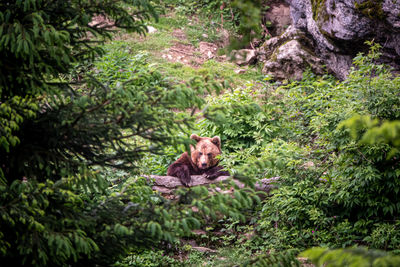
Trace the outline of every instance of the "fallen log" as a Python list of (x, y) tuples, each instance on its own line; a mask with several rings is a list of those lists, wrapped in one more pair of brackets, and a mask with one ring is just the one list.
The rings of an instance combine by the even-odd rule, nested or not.
[[(173, 191), (171, 190), (185, 186), (181, 182), (179, 178), (172, 176), (167, 176), (151, 175), (145, 177), (150, 178), (154, 181), (153, 190), (159, 191), (160, 193), (169, 194)], [(212, 180), (208, 179), (204, 176), (200, 175), (191, 175), (191, 181), (188, 187), (203, 185), (214, 184), (218, 183), (223, 182), (233, 181), (239, 188), (242, 188), (246, 185), (238, 180), (230, 176), (221, 176), (217, 178)], [(272, 189), (276, 187), (274, 183), (278, 182), (280, 177), (274, 177), (262, 179), (255, 183), (254, 189), (257, 191), (261, 191), (269, 193)]]

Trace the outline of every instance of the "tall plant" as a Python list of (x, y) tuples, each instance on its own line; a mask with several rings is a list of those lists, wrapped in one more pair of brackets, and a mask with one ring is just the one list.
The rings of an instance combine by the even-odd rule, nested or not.
[[(80, 264), (111, 264), (134, 245), (144, 245), (163, 240), (171, 241), (175, 235), (197, 226), (198, 222), (189, 214), (178, 209), (170, 213), (163, 209), (163, 199), (153, 193), (145, 180), (139, 179), (136, 183), (126, 186), (117, 194), (109, 189), (108, 174), (119, 169), (132, 171), (146, 152), (158, 153), (164, 145), (188, 144), (188, 140), (176, 135), (175, 131), (188, 132), (192, 118), (179, 111), (202, 106), (203, 100), (197, 96), (204, 88), (201, 83), (194, 81), (189, 85), (172, 85), (158, 72), (139, 60), (127, 60), (128, 51), (114, 57), (115, 62), (107, 66), (91, 65), (96, 56), (103, 54), (103, 50), (97, 45), (110, 38), (112, 33), (117, 27), (140, 33), (146, 32), (144, 21), (157, 16), (150, 2), (146, 0), (108, 0), (100, 1), (78, 0), (22, 0), (18, 1), (1, 1), (0, 6), (0, 161), (0, 251), (2, 262), (18, 266), (22, 264), (44, 266)], [(117, 65), (120, 69), (112, 70)]]

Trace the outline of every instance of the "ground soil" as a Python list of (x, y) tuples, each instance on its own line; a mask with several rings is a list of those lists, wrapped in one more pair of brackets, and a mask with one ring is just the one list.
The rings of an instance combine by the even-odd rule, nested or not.
[(186, 34), (180, 29), (175, 29), (172, 34), (179, 41), (175, 41), (174, 45), (166, 50), (162, 51), (161, 57), (169, 61), (173, 62), (177, 62), (193, 67), (198, 67), (202, 65), (205, 61), (213, 58), (219, 61), (225, 60), (227, 58), (217, 56), (217, 52), (220, 47), (216, 44), (207, 42), (200, 42), (198, 48), (188, 42)]

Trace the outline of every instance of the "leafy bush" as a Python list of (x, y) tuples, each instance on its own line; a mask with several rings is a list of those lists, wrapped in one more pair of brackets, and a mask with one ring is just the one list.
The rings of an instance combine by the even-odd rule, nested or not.
[(340, 266), (383, 266), (387, 267), (392, 266), (398, 266), (400, 263), (400, 257), (391, 255), (385, 252), (376, 250), (368, 250), (364, 248), (356, 248), (340, 249), (330, 250), (326, 248), (312, 248), (300, 254), (301, 256), (309, 258), (316, 266), (325, 266), (329, 267)]
[[(256, 153), (244, 170), (251, 176), (262, 177), (280, 176), (280, 185), (271, 198), (267, 199), (262, 210), (258, 231), (260, 236), (253, 241), (267, 249), (304, 248), (321, 245), (337, 247), (362, 244), (377, 248), (397, 249), (397, 238), (391, 239), (383, 233), (384, 229), (391, 232), (391, 236), (398, 236), (399, 192), (398, 187), (399, 167), (389, 142), (359, 142), (351, 137), (350, 131), (342, 125), (351, 125), (350, 119), (357, 113), (381, 120), (396, 119), (397, 101), (396, 92), (400, 79), (393, 77), (383, 66), (376, 66), (373, 62), (377, 51), (374, 46), (369, 55), (359, 55), (355, 60), (356, 67), (345, 82), (339, 82), (329, 77), (316, 77), (308, 73), (302, 82), (294, 82), (277, 89), (274, 94), (281, 96), (266, 100), (267, 104), (283, 110), (282, 115), (277, 123), (280, 127), (273, 136), (282, 136), (269, 144), (263, 144), (262, 153)], [(357, 127), (355, 131), (362, 133), (366, 128)], [(382, 104), (386, 107), (380, 109), (376, 101)], [(341, 122), (349, 120), (347, 124)], [(252, 162), (258, 162), (255, 166)]]
[[(189, 134), (195, 117), (186, 113), (187, 109), (200, 109), (205, 102), (200, 96), (211, 89), (200, 80), (193, 80), (187, 84), (173, 84), (151, 65), (147, 63), (145, 54), (131, 55), (130, 47), (122, 43), (109, 44), (104, 51), (94, 44), (111, 36), (107, 25), (89, 23), (95, 15), (101, 14), (113, 20), (116, 26), (139, 32), (145, 32), (144, 20), (156, 15), (148, 1), (103, 1), (99, 4), (88, 1), (44, 1), (26, 0), (13, 3), (0, 3), (0, 53), (2, 60), (0, 103), (1, 142), (0, 149), (0, 252), (3, 264), (14, 265), (56, 266), (61, 265), (110, 265), (138, 247), (154, 246), (173, 242), (177, 236), (187, 235), (208, 217), (231, 216), (237, 219), (244, 219), (240, 209), (248, 209), (260, 199), (253, 193), (239, 188), (235, 194), (235, 199), (217, 194), (209, 195), (206, 188), (184, 189), (177, 192), (178, 202), (167, 200), (152, 190), (150, 181), (138, 175), (147, 156), (152, 153), (163, 153), (165, 147), (186, 147), (190, 144)], [(198, 212), (192, 210), (193, 206), (197, 206)]]
[(300, 261), (296, 258), (296, 252), (293, 250), (287, 250), (287, 251), (279, 253), (270, 253), (270, 254), (257, 257), (244, 263), (243, 266), (258, 266), (263, 267), (261, 266), (282, 267), (297, 267), (301, 266), (301, 265)]
[(255, 149), (255, 145), (259, 145), (263, 143), (265, 139), (270, 140), (277, 130), (276, 124), (273, 117), (273, 111), (267, 106), (263, 106), (261, 100), (257, 99), (257, 93), (252, 87), (252, 85), (249, 85), (245, 88), (238, 88), (226, 92), (218, 98), (213, 98), (208, 102), (210, 113), (205, 120), (198, 123), (198, 126), (203, 133), (211, 136), (216, 135), (220, 136), (225, 149), (230, 152), (250, 148)]
[(279, 176), (278, 188), (271, 197), (265, 200), (258, 220), (257, 235), (250, 246), (263, 250), (284, 250), (292, 248), (304, 249), (315, 246), (344, 247), (354, 245), (366, 245), (372, 248), (398, 250), (399, 184), (397, 113), (399, 104), (397, 95), (400, 79), (392, 75), (386, 67), (374, 64), (374, 60), (380, 54), (376, 44), (367, 55), (360, 54), (354, 60), (355, 67), (346, 81), (340, 82), (329, 76), (318, 77), (307, 72), (302, 81), (279, 86), (269, 83), (237, 89), (209, 100), (209, 109), (216, 113), (197, 124), (204, 135), (221, 135), (227, 153), (223, 154), (224, 164), (231, 170), (244, 174), (247, 180)]

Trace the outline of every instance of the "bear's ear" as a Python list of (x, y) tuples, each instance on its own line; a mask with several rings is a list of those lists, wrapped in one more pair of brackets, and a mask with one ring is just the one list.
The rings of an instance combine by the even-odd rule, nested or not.
[(197, 136), (199, 135), (193, 134), (189, 137), (192, 139), (196, 141), (197, 142), (199, 142), (201, 138), (202, 137)]
[(213, 142), (211, 143), (213, 143), (220, 148), (221, 148), (221, 140), (219, 136), (214, 136), (216, 137), (213, 137), (211, 141)]

